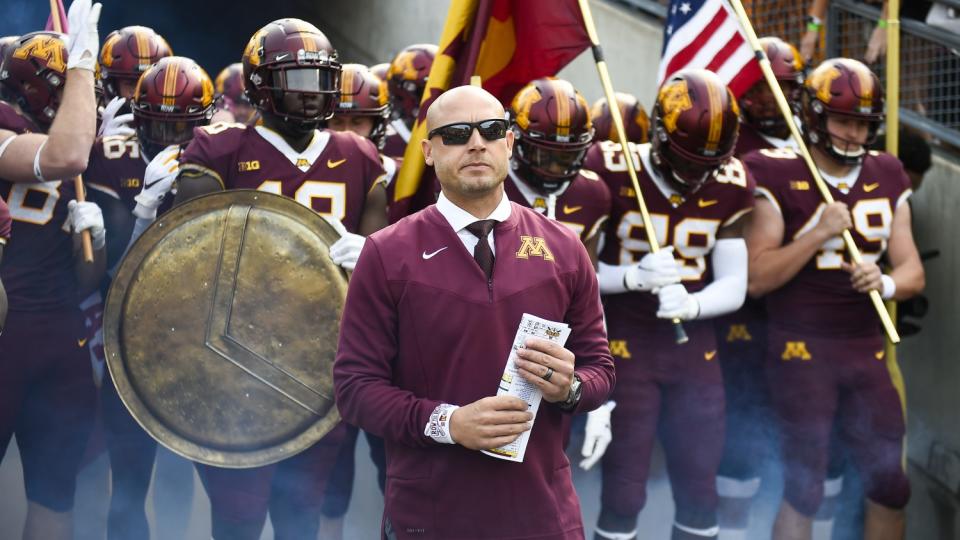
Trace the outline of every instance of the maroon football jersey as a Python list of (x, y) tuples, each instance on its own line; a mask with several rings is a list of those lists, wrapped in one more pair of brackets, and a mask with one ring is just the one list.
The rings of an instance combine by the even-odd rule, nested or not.
[(12, 218), (7, 205), (3, 198), (0, 198), (0, 244), (6, 244), (10, 238), (12, 222)]
[[(849, 274), (841, 269), (841, 262), (849, 259), (841, 237), (837, 236), (824, 243), (821, 249), (790, 282), (766, 295), (768, 315), (770, 322), (789, 329), (814, 332), (819, 335), (854, 336), (879, 332), (878, 320), (868, 296), (853, 290)], [(865, 260), (876, 262), (885, 252), (890, 235), (894, 212), (911, 194), (910, 182), (899, 160), (885, 153), (869, 152), (856, 179), (847, 186), (827, 185), (835, 200), (848, 204), (854, 225), (850, 231)], [(787, 244), (816, 226), (825, 206), (809, 171), (802, 158), (791, 149), (757, 151), (745, 157), (745, 163), (758, 182), (758, 192), (776, 206), (784, 220), (783, 245)]]
[(382, 179), (384, 172), (377, 150), (371, 141), (351, 133), (328, 130), (317, 131), (313, 140), (303, 152), (295, 151), (276, 133), (263, 126), (249, 127), (243, 124), (223, 122), (195, 129), (193, 140), (181, 156), (181, 169), (192, 169), (217, 178), (225, 189), (253, 189), (285, 195), (323, 215), (339, 219), (350, 232), (358, 231), (367, 193)]
[(734, 154), (736, 157), (741, 158), (751, 151), (770, 148), (774, 146), (766, 139), (754, 128), (745, 122), (741, 122)]
[[(674, 254), (680, 264), (683, 283), (689, 292), (699, 291), (711, 280), (709, 254), (715, 244), (718, 232), (753, 209), (755, 183), (739, 161), (734, 157), (714, 176), (694, 193), (685, 196), (675, 190), (666, 182), (651, 175), (650, 144), (634, 145), (630, 143), (635, 163), (639, 163), (638, 178), (647, 208), (661, 247), (674, 246)], [(598, 172), (608, 185), (612, 200), (610, 217), (605, 228), (605, 243), (599, 259), (606, 264), (623, 265), (637, 262), (650, 250), (634, 190), (619, 143), (604, 141), (591, 146), (584, 167)], [(646, 291), (609, 295), (605, 300), (607, 317), (619, 324), (647, 325), (660, 321), (655, 316), (659, 303), (657, 296)]]
[(567, 226), (585, 242), (597, 233), (610, 215), (610, 197), (608, 187), (595, 172), (582, 168), (580, 173), (564, 187), (552, 195), (543, 195), (527, 185), (512, 170), (504, 182), (506, 194), (511, 201), (533, 209)]
[[(57, 310), (78, 305), (77, 285), (74, 269), (73, 242), (68, 221), (67, 203), (76, 198), (73, 180), (57, 180), (40, 183), (14, 183), (0, 178), (0, 198), (6, 201), (13, 221), (10, 234), (11, 240), (5, 251), (0, 268), (0, 278), (7, 290), (10, 311), (38, 311)], [(22, 118), (0, 125), (0, 129), (22, 132), (22, 128), (28, 121)]]
[(144, 174), (147, 164), (141, 153), (136, 134), (107, 136), (97, 139), (92, 147), (87, 169), (83, 175), (84, 180), (88, 188), (97, 190), (121, 201), (132, 211), (136, 204), (134, 198), (141, 192)]

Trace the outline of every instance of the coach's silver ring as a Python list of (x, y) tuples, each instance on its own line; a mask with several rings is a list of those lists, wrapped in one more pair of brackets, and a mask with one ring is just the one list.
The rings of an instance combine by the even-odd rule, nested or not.
[(554, 373), (553, 369), (548, 367), (546, 372), (545, 373), (542, 377), (545, 381), (549, 382)]

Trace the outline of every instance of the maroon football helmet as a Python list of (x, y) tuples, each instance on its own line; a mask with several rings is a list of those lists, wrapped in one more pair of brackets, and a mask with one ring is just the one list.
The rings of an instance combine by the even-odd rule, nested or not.
[[(628, 141), (639, 144), (649, 142), (650, 121), (646, 111), (635, 96), (625, 93), (616, 92), (615, 96), (619, 106)], [(591, 115), (597, 139), (619, 142), (611, 114), (611, 110), (608, 106), (605, 96), (594, 103), (591, 110)]]
[(257, 118), (257, 111), (250, 102), (245, 92), (245, 88), (242, 63), (238, 62), (230, 65), (223, 69), (217, 76), (214, 83), (216, 95), (217, 106), (232, 113), (236, 121), (246, 124), (251, 124)]
[(733, 154), (739, 130), (739, 108), (733, 94), (715, 73), (701, 69), (681, 70), (672, 75), (661, 85), (653, 111), (653, 126), (651, 159), (664, 178), (674, 183), (681, 191), (694, 192)]
[(588, 104), (585, 99), (568, 81), (552, 78), (541, 78), (533, 81), (519, 91), (510, 105), (510, 116), (516, 137), (512, 165), (522, 179), (536, 188), (547, 193), (555, 191), (578, 174), (594, 134)]
[[(875, 140), (880, 125), (884, 118), (884, 101), (883, 88), (878, 78), (869, 68), (859, 61), (847, 58), (827, 59), (811, 72), (804, 85), (803, 104), (803, 131), (805, 142), (818, 148), (839, 162), (848, 165), (856, 165), (860, 163), (868, 148)], [(826, 118), (831, 115), (867, 121), (869, 128), (866, 142), (862, 144), (856, 141), (841, 140), (843, 148), (837, 147), (836, 142), (840, 137), (828, 135)]]
[[(276, 115), (303, 131), (316, 129), (321, 122), (332, 115), (338, 97), (341, 66), (336, 52), (325, 35), (313, 25), (299, 19), (287, 18), (271, 22), (256, 32), (247, 44), (242, 60), (246, 94), (254, 106), (264, 113)], [(283, 107), (284, 95), (296, 94), (304, 105), (300, 111), (288, 111)], [(315, 106), (311, 104), (311, 96), (320, 98)]]
[(25, 34), (10, 46), (0, 68), (0, 83), (4, 87), (6, 95), (19, 105), (21, 111), (45, 131), (53, 121), (60, 103), (65, 82), (68, 57), (64, 35), (54, 32), (41, 31)]
[(385, 82), (387, 81), (387, 77), (391, 63), (380, 63), (369, 67), (370, 72), (377, 76), (380, 79)]
[(393, 117), (398, 118), (411, 125), (418, 116), (420, 103), (434, 59), (438, 52), (438, 46), (431, 44), (415, 44), (407, 47), (397, 54), (391, 63), (386, 76), (390, 98)]
[(126, 82), (130, 89), (146, 70), (162, 58), (173, 54), (166, 40), (152, 29), (144, 26), (128, 26), (112, 32), (106, 37), (101, 48), (99, 62), (100, 68), (99, 77), (103, 84), (103, 88), (107, 102), (118, 96), (128, 98), (132, 97), (124, 93), (122, 82)]
[[(0, 66), (2, 66), (3, 61), (7, 53), (14, 43), (15, 44), (20, 38), (20, 36), (7, 36), (3, 37), (0, 37)], [(0, 100), (11, 102), (16, 98), (6, 95), (6, 92), (2, 84), (0, 87)]]
[[(798, 50), (792, 45), (776, 37), (764, 37), (759, 40), (771, 64), (775, 76), (794, 114), (800, 114), (801, 92), (805, 67)], [(783, 139), (789, 138), (789, 129), (765, 80), (761, 79), (743, 94), (739, 101), (744, 121), (760, 132), (772, 137)]]
[(369, 71), (366, 66), (359, 64), (344, 64), (342, 68), (340, 90), (340, 98), (334, 113), (334, 117), (345, 117), (362, 116), (371, 118), (373, 122), (373, 127), (368, 137), (381, 149), (385, 138), (386, 126), (389, 116), (389, 96), (385, 82)]
[(205, 71), (190, 58), (171, 56), (162, 59), (144, 73), (138, 81), (132, 101), (134, 124), (140, 145), (145, 155), (150, 159), (169, 145), (185, 144), (193, 138), (193, 128), (208, 124), (213, 113), (214, 93), (213, 83)]

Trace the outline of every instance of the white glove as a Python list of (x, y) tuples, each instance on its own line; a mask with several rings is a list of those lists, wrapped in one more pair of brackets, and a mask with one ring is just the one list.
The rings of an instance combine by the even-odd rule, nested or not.
[(609, 401), (597, 409), (588, 413), (585, 429), (585, 437), (581, 453), (584, 458), (579, 465), (583, 470), (588, 470), (601, 459), (612, 439), (611, 420), (611, 414), (616, 405), (615, 401)]
[(98, 133), (98, 137), (116, 135), (130, 135), (136, 132), (132, 126), (133, 118), (133, 113), (116, 116), (116, 114), (126, 101), (124, 98), (117, 96), (112, 99), (103, 109), (101, 116), (101, 124)]
[(178, 159), (180, 150), (178, 146), (172, 145), (156, 155), (147, 166), (144, 175), (142, 192), (135, 197), (136, 205), (132, 213), (138, 218), (151, 220), (155, 219), (157, 210), (166, 196), (171, 190), (179, 170), (179, 163)]
[(353, 271), (355, 267), (361, 251), (365, 242), (365, 237), (344, 231), (340, 239), (333, 244), (330, 248), (330, 256), (334, 263), (339, 265), (346, 270)]
[(92, 202), (79, 202), (75, 200), (71, 200), (68, 204), (68, 219), (72, 229), (75, 234), (86, 230), (90, 230), (92, 242), (92, 246), (94, 250), (99, 250), (103, 248), (105, 244), (105, 230), (102, 212), (98, 205)]
[(91, 0), (74, 0), (68, 11), (68, 27), (69, 33), (67, 37), (68, 61), (67, 69), (83, 69), (94, 71), (100, 46), (97, 26), (101, 9), (101, 3), (91, 4)]
[(628, 269), (624, 276), (624, 284), (629, 291), (651, 291), (655, 294), (660, 289), (668, 285), (680, 282), (680, 267), (673, 255), (673, 246), (668, 246), (655, 253), (648, 253), (640, 260), (638, 264)]
[(677, 318), (681, 320), (689, 320), (694, 319), (699, 315), (700, 309), (699, 303), (694, 296), (687, 292), (686, 288), (681, 284), (671, 284), (660, 289), (658, 293), (659, 303), (659, 308), (656, 314), (658, 318), (671, 320)]

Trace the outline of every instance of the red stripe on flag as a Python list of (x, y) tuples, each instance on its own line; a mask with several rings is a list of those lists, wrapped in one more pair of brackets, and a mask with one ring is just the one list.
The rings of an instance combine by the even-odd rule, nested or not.
[(717, 53), (712, 60), (706, 67), (707, 70), (717, 72), (722, 66), (740, 47), (744, 42), (743, 36), (737, 31), (731, 38)]
[(739, 98), (754, 84), (762, 78), (762, 72), (759, 66), (759, 63), (752, 59), (732, 78), (728, 85), (735, 97)]
[(682, 69), (692, 60), (714, 33), (723, 23), (727, 17), (727, 13), (720, 4), (718, 11), (710, 21), (699, 34), (695, 40), (689, 44), (683, 49), (673, 56), (668, 65), (665, 73), (665, 77), (669, 77), (673, 73)]

